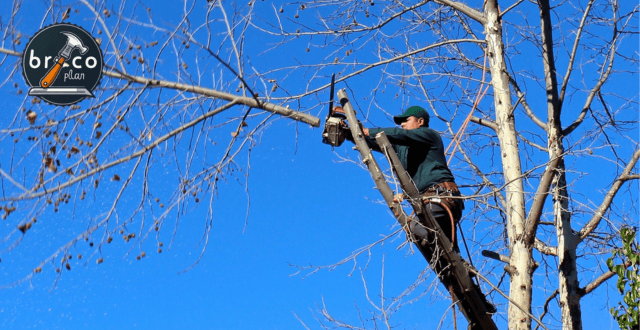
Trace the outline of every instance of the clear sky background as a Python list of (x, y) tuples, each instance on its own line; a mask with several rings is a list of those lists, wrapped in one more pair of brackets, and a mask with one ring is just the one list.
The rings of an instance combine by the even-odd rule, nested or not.
[[(348, 143), (335, 149), (321, 143), (321, 130), (280, 117), (260, 135), (249, 160), (244, 154), (236, 159), (241, 166), (251, 162), (248, 182), (242, 175), (228, 176), (210, 206), (214, 215), (209, 238), (201, 260), (209, 197), (196, 206), (192, 203), (178, 221), (168, 221), (157, 239), (153, 237), (141, 243), (126, 243), (119, 237), (101, 248), (104, 263), (95, 263), (100, 254), (86, 242), (75, 247), (72, 269), (59, 277), (50, 265), (32, 280), (10, 285), (26, 276), (59, 246), (86, 228), (89, 220), (110, 205), (98, 194), (56, 214), (48, 212), (21, 242), (18, 248), (0, 253), (0, 284), (7, 286), (0, 290), (0, 327), (7, 329), (284, 329), (321, 329), (323, 308), (344, 322), (359, 324), (359, 318), (367, 320), (386, 298), (398, 296), (418, 281), (393, 316), (391, 325), (399, 329), (436, 329), (441, 321), (444, 329), (452, 328), (450, 297), (436, 281), (423, 258), (402, 244), (405, 236), (398, 234), (338, 267), (323, 268), (314, 273), (310, 266), (332, 265), (399, 229), (380, 197), (368, 172), (342, 157), (358, 159)], [(300, 56), (307, 43), (306, 39), (287, 43), (279, 54), (263, 53), (275, 40), (250, 27), (245, 42), (249, 67), (264, 71), (303, 59), (307, 64), (335, 55), (315, 43), (308, 55)], [(621, 297), (605, 285), (583, 299), (583, 324), (585, 329), (618, 329), (608, 311)], [(353, 99), (364, 104), (359, 117), (370, 126), (393, 126), (386, 114), (363, 102), (377, 83), (375, 72), (338, 84), (337, 88), (348, 88), (349, 93), (361, 93)], [(16, 109), (20, 109), (26, 96), (15, 91), (14, 82), (27, 91), (21, 73), (12, 72), (16, 59), (10, 57), (0, 65), (0, 78), (8, 78), (1, 87), (7, 116), (1, 120), (2, 128), (10, 126)], [(49, 2), (24, 1), (17, 17), (25, 28), (22, 45), (15, 48), (19, 52), (39, 27), (52, 23), (51, 18), (41, 21)], [(171, 29), (178, 24), (184, 4), (172, 1), (150, 3), (156, 24)], [(177, 182), (174, 168), (155, 164), (152, 180), (155, 195), (166, 201)], [(84, 4), (66, 1), (55, 9), (58, 13), (68, 6), (81, 10), (67, 21), (94, 31), (92, 15)], [(313, 100), (307, 98), (300, 108), (325, 119), (328, 88)], [(379, 97), (386, 112), (393, 114), (414, 101), (409, 96)], [(202, 79), (205, 86), (234, 91), (225, 85), (223, 69), (217, 68)], [(506, 329), (506, 301), (493, 292), (490, 299), (495, 301), (500, 313), (494, 317), (500, 329)], [(286, 86), (303, 85), (315, 74), (311, 68), (307, 74), (287, 77), (274, 73)], [(270, 17), (281, 4), (258, 0), (255, 11), (257, 16)], [(611, 177), (597, 177), (574, 188), (583, 191), (605, 188)], [(134, 25), (128, 33), (148, 42), (163, 34)], [(493, 235), (481, 225), (473, 236), (470, 220), (461, 224), (470, 241)], [(470, 242), (473, 263), (501, 268), (498, 262), (481, 257), (477, 248)], [(197, 26), (205, 11), (207, 1), (196, 1), (192, 25)], [(196, 57), (202, 67), (218, 65), (210, 56), (200, 53), (187, 59), (191, 65)], [(607, 88), (638, 90), (637, 75), (634, 80), (614, 83)], [(4, 30), (11, 18), (9, 0), (0, 10)], [(125, 4), (124, 12), (144, 20), (133, 2)], [(538, 276), (534, 291), (556, 287)], [(113, 195), (119, 187), (104, 181), (104, 195)], [(5, 221), (0, 228), (4, 238), (16, 225)], [(160, 68), (157, 72), (172, 81), (175, 71)], [(52, 118), (62, 113), (45, 104), (41, 105)], [(447, 129), (441, 121), (432, 120), (432, 128), (441, 131)], [(219, 139), (228, 139), (231, 127), (222, 127)], [(634, 111), (624, 117), (637, 123), (637, 98)], [(533, 305), (539, 306), (546, 296), (536, 292)], [(496, 284), (500, 279), (501, 272), (485, 274)], [(223, 120), (242, 115), (242, 109), (231, 111)], [(319, 79), (311, 81), (311, 89), (329, 83)], [(620, 141), (623, 156), (634, 147)], [(458, 310), (458, 328), (467, 327)], [(106, 52), (105, 60), (113, 66), (113, 53)], [(121, 3), (109, 3), (107, 7), (117, 12)], [(123, 213), (136, 206), (122, 202)], [(637, 124), (629, 136), (637, 142)], [(590, 170), (597, 174), (600, 164), (594, 163)], [(262, 118), (248, 119), (250, 127)], [(157, 252), (159, 242), (163, 242), (162, 253)], [(143, 250), (147, 257), (135, 259)], [(638, 47), (637, 39), (627, 47)], [(200, 154), (205, 161), (216, 161)], [(446, 146), (451, 136), (444, 136)], [(306, 12), (299, 15), (320, 15)]]

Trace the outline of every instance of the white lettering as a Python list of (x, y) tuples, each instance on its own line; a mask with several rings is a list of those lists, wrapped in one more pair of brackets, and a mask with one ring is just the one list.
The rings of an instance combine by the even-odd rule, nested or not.
[[(39, 58), (34, 56), (34, 50), (32, 49), (30, 53), (29, 60), (29, 66), (34, 69), (38, 68), (40, 66), (41, 62)], [(38, 62), (34, 66), (34, 60)]]
[[(97, 65), (97, 59), (95, 57), (91, 56), (85, 60), (85, 64), (88, 68), (92, 69), (96, 67)], [(89, 63), (90, 61), (91, 59), (93, 63), (91, 64)]]
[[(39, 68), (42, 63), (41, 59), (35, 55), (35, 51), (31, 48), (29, 56), (29, 66), (33, 69)], [(62, 67), (70, 67), (69, 62), (77, 69), (82, 69), (82, 60), (83, 60), (81, 56), (76, 56), (70, 61), (64, 61)], [(97, 58), (91, 56), (84, 61), (87, 68), (94, 69), (98, 64)], [(44, 56), (44, 68), (49, 68), (49, 62), (52, 58), (52, 56)], [(51, 64), (55, 64), (54, 60)], [(73, 79), (72, 77), (68, 79)]]
[(66, 82), (67, 79), (72, 80), (84, 80), (85, 76), (84, 77), (84, 73), (76, 73), (74, 74), (72, 69), (70, 69), (69, 72), (65, 73), (64, 76), (64, 81)]
[(79, 56), (76, 56), (72, 61), (73, 67), (79, 69), (81, 69), (81, 66), (76, 64), (76, 60), (81, 59), (79, 60), (83, 59)]

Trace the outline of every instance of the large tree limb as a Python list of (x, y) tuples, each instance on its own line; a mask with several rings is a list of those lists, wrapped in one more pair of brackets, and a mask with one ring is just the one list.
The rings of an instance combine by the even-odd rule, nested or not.
[(497, 130), (497, 126), (495, 122), (488, 119), (485, 119), (474, 116), (473, 115), (470, 119), (470, 121), (480, 125), (485, 126), (492, 129), (495, 132)]
[(487, 24), (487, 20), (483, 13), (464, 4), (459, 2), (448, 0), (435, 0), (434, 3), (442, 4), (450, 7), (464, 14), (482, 24), (483, 26)]
[(386, 203), (404, 230), (408, 232), (408, 217), (402, 208), (401, 204), (394, 201), (394, 193), (385, 179), (384, 175), (372, 154), (370, 149), (367, 144), (362, 131), (357, 125), (358, 121), (356, 117), (353, 108), (348, 99), (345, 90), (340, 90), (337, 92), (339, 101), (344, 109), (349, 123), (349, 127), (353, 137), (354, 143), (362, 158), (362, 162), (366, 165), (375, 183), (377, 188), (383, 197)]
[(533, 244), (533, 242), (537, 228), (549, 191), (551, 185), (553, 180), (556, 168), (562, 156), (562, 154), (549, 162), (540, 180), (532, 205), (529, 210), (529, 214), (525, 223), (525, 227), (523, 239), (525, 244), (529, 245)]
[(630, 175), (637, 162), (640, 157), (640, 147), (637, 148), (628, 164), (620, 175), (614, 182), (605, 196), (603, 201), (587, 224), (579, 231), (578, 238), (579, 242), (583, 240), (594, 230), (595, 230), (601, 221), (605, 213), (610, 207), (615, 196), (624, 183), (629, 180), (636, 179), (637, 175)]
[(550, 246), (546, 244), (537, 238), (535, 238), (534, 243), (534, 247), (541, 253), (547, 255), (558, 256), (557, 247)]
[(320, 119), (317, 117), (287, 108), (282, 106), (267, 102), (254, 98), (238, 96), (228, 93), (198, 86), (166, 81), (145, 78), (143, 77), (127, 75), (112, 71), (105, 71), (104, 74), (108, 76), (138, 83), (143, 84), (149, 84), (150, 87), (162, 87), (184, 91), (191, 92), (202, 95), (234, 102), (248, 106), (265, 110), (309, 124), (315, 127), (320, 127)]
[[(561, 127), (560, 122), (561, 107), (559, 103), (557, 75), (555, 63), (553, 37), (553, 28), (551, 20), (551, 10), (549, 0), (538, 1), (540, 15), (541, 27), (541, 39), (542, 53), (547, 99), (547, 125)], [(549, 138), (562, 138), (552, 136)]]
[(506, 226), (509, 241), (510, 257), (510, 265), (516, 269), (516, 275), (511, 277), (509, 285), (509, 294), (518, 304), (510, 303), (508, 309), (509, 329), (531, 329), (532, 277), (531, 270), (533, 265), (532, 250), (525, 246), (520, 238), (523, 233), (526, 216), (522, 167), (511, 97), (511, 91), (505, 58), (505, 45), (502, 24), (499, 15), (499, 8), (497, 0), (485, 0), (484, 5), (484, 10), (487, 21), (485, 28), (487, 44), (487, 57), (491, 74), (491, 83), (493, 90), (496, 123), (498, 127), (497, 135), (500, 143), (501, 160), (504, 176), (507, 205), (506, 214), (508, 220)]

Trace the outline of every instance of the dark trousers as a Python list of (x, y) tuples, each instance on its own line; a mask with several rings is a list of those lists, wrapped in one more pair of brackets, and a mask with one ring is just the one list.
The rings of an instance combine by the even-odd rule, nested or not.
[[(411, 231), (418, 240), (419, 244), (422, 246), (421, 250), (431, 266), (446, 287), (451, 283), (450, 277), (452, 276), (445, 262), (438, 256), (443, 252), (438, 249), (436, 242), (437, 237), (434, 231), (420, 223), (416, 216), (411, 221), (409, 227)], [(452, 224), (452, 220), (448, 211), (438, 203), (428, 203), (424, 206), (430, 211), (446, 237), (453, 243), (454, 249), (459, 252), (455, 230), (455, 223)], [(456, 215), (461, 213), (461, 210), (452, 209), (451, 212), (454, 216), (457, 223)], [(421, 242), (427, 242), (423, 246)]]
[[(437, 236), (434, 230), (429, 228), (418, 222), (418, 218), (414, 217), (409, 224), (409, 228), (420, 246), (421, 251), (444, 286), (449, 290), (453, 290), (454, 294), (460, 298), (463, 294), (455, 279), (453, 272), (447, 263), (444, 258), (440, 258), (442, 252), (437, 245)], [(438, 223), (443, 233), (453, 244), (453, 248), (459, 253), (458, 242), (455, 231), (452, 230), (458, 222), (462, 214), (463, 204), (461, 200), (456, 200), (450, 199), (444, 203), (450, 207), (451, 214), (441, 205), (437, 203), (427, 203), (426, 208), (430, 210), (437, 223)], [(492, 314), (496, 312), (495, 307), (488, 301), (478, 285), (472, 281), (473, 287), (484, 303), (488, 313)], [(452, 224), (451, 215), (453, 216), (454, 221)], [(426, 241), (426, 245), (421, 243)]]

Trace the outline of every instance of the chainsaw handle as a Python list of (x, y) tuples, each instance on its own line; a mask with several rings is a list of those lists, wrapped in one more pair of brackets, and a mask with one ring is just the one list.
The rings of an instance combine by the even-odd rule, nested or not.
[(40, 86), (43, 88), (48, 88), (51, 84), (57, 77), (63, 64), (65, 60), (65, 58), (64, 57), (60, 57), (53, 67), (48, 71), (46, 75), (42, 78), (40, 82)]

